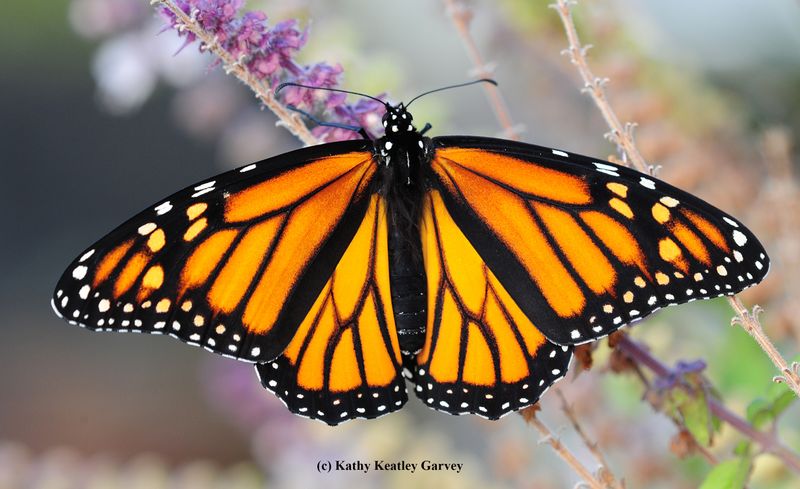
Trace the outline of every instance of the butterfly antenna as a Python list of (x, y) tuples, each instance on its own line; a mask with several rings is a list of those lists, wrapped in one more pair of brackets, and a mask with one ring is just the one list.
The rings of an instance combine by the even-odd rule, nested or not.
[(315, 90), (321, 90), (349, 94), (363, 97), (371, 99), (381, 103), (388, 107), (389, 107), (389, 103), (376, 97), (366, 94), (358, 92), (340, 89), (325, 87), (310, 86), (292, 82), (285, 82), (278, 85), (274, 91), (275, 95), (276, 95), (283, 89), (288, 86), (291, 86)]
[(406, 107), (410, 106), (414, 101), (424, 96), (437, 92), (451, 89), (464, 87), (480, 83), (489, 83), (495, 86), (498, 85), (496, 81), (492, 79), (488, 78), (483, 78), (476, 80), (472, 81), (443, 87), (428, 91), (416, 96), (410, 101), (406, 105)]
[(302, 110), (291, 104), (287, 104), (285, 107), (290, 110), (298, 113), (304, 116), (319, 126), (343, 129), (353, 131), (359, 133), (365, 140), (372, 140), (372, 139), (363, 127), (350, 125), (342, 123), (330, 122), (323, 121), (317, 118), (306, 111)]

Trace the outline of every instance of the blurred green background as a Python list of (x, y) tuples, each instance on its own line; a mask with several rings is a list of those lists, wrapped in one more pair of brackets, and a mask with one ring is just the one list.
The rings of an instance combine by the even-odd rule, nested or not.
[[(56, 279), (77, 252), (131, 215), (177, 189), (224, 170), (300, 146), (235, 80), (227, 78), (191, 45), (177, 55), (173, 31), (157, 34), (159, 23), (144, 0), (12, 0), (5, 3), (0, 32), (0, 312), (0, 487), (302, 487), (324, 483), (331, 487), (418, 486), (569, 487), (578, 479), (516, 414), (495, 423), (432, 412), (412, 398), (404, 411), (373, 421), (354, 421), (336, 429), (289, 415), (275, 398), (261, 388), (249, 368), (165, 338), (91, 333), (63, 324), (47, 305)], [(585, 42), (595, 44), (590, 60), (597, 75), (610, 77), (611, 102), (623, 120), (639, 122), (638, 143), (648, 161), (663, 165), (662, 178), (694, 192), (743, 219), (763, 241), (774, 261), (771, 277), (744, 299), (764, 305), (766, 331), (788, 356), (800, 351), (800, 267), (796, 142), (800, 136), (800, 8), (798, 1), (715, 0), (708, 2), (611, 0), (578, 4), (575, 17)], [(472, 68), (442, 3), (419, 0), (400, 2), (272, 0), (248, 2), (247, 8), (265, 10), (274, 22), (293, 17), (312, 22), (310, 40), (301, 60), (339, 62), (345, 67), (344, 87), (403, 100), (427, 89), (466, 80)], [(588, 97), (580, 95), (576, 71), (559, 52), (566, 44), (558, 19), (544, 1), (469, 2), (475, 13), (471, 29), (484, 56), (496, 66), (495, 75), (525, 141), (605, 158), (617, 152), (602, 136), (608, 130)], [(611, 470), (634, 487), (696, 487), (711, 467), (698, 455), (679, 460), (669, 447), (676, 426), (642, 400), (645, 391), (635, 376), (607, 373), (605, 340), (595, 353), (595, 368), (558, 384), (609, 458)], [(722, 300), (678, 307), (645, 321), (632, 330), (666, 364), (701, 358), (709, 365), (705, 373), (730, 408), (740, 413), (757, 397), (768, 395), (775, 368), (742, 330), (728, 326), (732, 312)], [(480, 89), (467, 89), (420, 100), (414, 118), (434, 123), (433, 134), (499, 135), (500, 129)], [(432, 460), (465, 463), (463, 474), (316, 474), (316, 460), (333, 457)], [(771, 456), (758, 457), (751, 487), (791, 487), (795, 476)], [(590, 467), (592, 462), (549, 394), (541, 415)], [(800, 450), (800, 411), (795, 404), (777, 425), (782, 441)], [(739, 436), (726, 427), (710, 450), (720, 459), (730, 458)]]

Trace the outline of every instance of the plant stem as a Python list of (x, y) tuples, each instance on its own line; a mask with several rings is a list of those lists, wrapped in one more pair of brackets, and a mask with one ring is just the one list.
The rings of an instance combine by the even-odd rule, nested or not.
[(613, 489), (624, 489), (624, 484), (617, 481), (615, 477), (608, 467), (609, 466), (602, 452), (599, 448), (597, 442), (590, 439), (580, 424), (574, 411), (567, 401), (563, 393), (560, 389), (556, 389), (556, 394), (560, 397), (562, 411), (572, 425), (573, 429), (579, 436), (585, 445), (593, 455), (599, 466), (596, 472), (598, 477), (603, 483), (606, 486)]
[(540, 442), (549, 444), (559, 457), (563, 460), (591, 487), (597, 489), (605, 489), (608, 487), (595, 477), (575, 456), (550, 430), (545, 424), (536, 417), (537, 406), (535, 405), (520, 412), (526, 423), (534, 427), (541, 434), (543, 438)]
[[(651, 166), (646, 162), (633, 141), (632, 132), (633, 124), (629, 123), (623, 127), (607, 99), (604, 87), (607, 80), (595, 77), (590, 68), (586, 59), (586, 52), (590, 45), (581, 45), (572, 16), (571, 7), (575, 2), (571, 0), (557, 0), (555, 4), (550, 5), (558, 14), (561, 20), (570, 46), (565, 52), (569, 54), (571, 62), (575, 65), (585, 85), (584, 90), (589, 93), (602, 114), (611, 130), (611, 138), (624, 152), (628, 159), (636, 169), (642, 172), (650, 173)], [(800, 376), (798, 372), (799, 367), (795, 364), (790, 367), (767, 337), (755, 314), (750, 313), (737, 296), (727, 298), (737, 315), (736, 323), (741, 325), (756, 341), (771, 359), (782, 375), (774, 377), (774, 381), (786, 383), (800, 398)]]
[(632, 134), (632, 129), (635, 125), (629, 124), (623, 125), (610, 105), (604, 87), (609, 79), (596, 77), (591, 70), (587, 62), (585, 55), (591, 45), (581, 45), (572, 16), (570, 5), (575, 2), (568, 0), (559, 0), (554, 4), (549, 6), (557, 11), (565, 30), (569, 43), (569, 48), (563, 52), (569, 54), (571, 62), (575, 65), (584, 83), (584, 90), (591, 96), (611, 130), (610, 139), (617, 145), (622, 148), (635, 168), (640, 171), (646, 173), (650, 173), (650, 168), (634, 144)]
[[(771, 453), (781, 459), (785, 464), (796, 472), (800, 473), (800, 456), (781, 443), (774, 433), (759, 431), (744, 419), (729, 410), (724, 404), (709, 396), (707, 399), (709, 410), (717, 417), (728, 424), (743, 435), (759, 444), (765, 452)], [(677, 375), (670, 368), (655, 357), (645, 348), (640, 344), (634, 341), (627, 335), (621, 334), (617, 340), (616, 347), (637, 363), (647, 368), (659, 377), (669, 378)], [(686, 385), (679, 383), (680, 388), (688, 389)]]
[[(483, 59), (469, 30), (469, 25), (472, 18), (472, 11), (459, 0), (443, 0), (446, 8), (473, 65), (473, 74), (479, 78), (492, 78), (492, 73), (490, 67)], [(487, 84), (482, 84), (488, 99), (497, 119), (502, 127), (506, 138), (514, 140), (520, 140), (519, 130), (514, 125), (502, 93), (495, 85)]]
[(763, 330), (758, 318), (760, 310), (757, 305), (751, 313), (742, 303), (736, 295), (727, 298), (732, 308), (736, 311), (737, 315), (732, 321), (733, 324), (739, 324), (760, 346), (782, 373), (782, 375), (774, 377), (773, 380), (780, 383), (784, 383), (795, 392), (795, 394), (800, 398), (800, 377), (797, 372), (798, 368), (796, 362), (790, 367), (766, 335)]

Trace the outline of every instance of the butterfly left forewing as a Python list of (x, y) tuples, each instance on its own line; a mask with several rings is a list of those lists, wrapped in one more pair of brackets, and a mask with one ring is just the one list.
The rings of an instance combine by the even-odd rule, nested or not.
[(374, 418), (402, 408), (407, 399), (405, 384), (400, 374), (401, 356), (389, 287), (389, 266), (386, 207), (382, 197), (374, 195), (353, 239), (284, 352), (271, 362), (257, 365), (256, 369), (263, 385), (282, 399), (292, 412), (333, 425), (355, 418)]
[(54, 310), (68, 321), (95, 330), (124, 331), (167, 334), (218, 353), (249, 361), (270, 360), (284, 349), (358, 227), (368, 203), (375, 166), (367, 143), (349, 142), (304, 149), (229, 172), (175, 194), (131, 219), (81, 254), (60, 278), (53, 300)]
[(551, 341), (561, 344), (575, 344), (599, 338), (666, 305), (736, 293), (762, 280), (768, 269), (768, 258), (757, 238), (739, 222), (706, 202), (656, 179), (613, 164), (536, 146), (486, 138), (435, 138), (430, 177), (433, 187), (440, 189), (445, 203), (457, 224), (521, 308)]

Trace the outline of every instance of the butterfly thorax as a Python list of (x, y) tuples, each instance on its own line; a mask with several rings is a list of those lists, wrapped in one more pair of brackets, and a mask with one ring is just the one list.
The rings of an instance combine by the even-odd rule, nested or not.
[(422, 166), (427, 163), (430, 139), (424, 137), (417, 131), (412, 122), (413, 118), (403, 105), (388, 108), (383, 120), (386, 135), (375, 141), (375, 152), (380, 164), (380, 191), (387, 203), (389, 232), (390, 277), (393, 294), (393, 307), (401, 349), (407, 352), (414, 352), (420, 349), (424, 341), (425, 325), (425, 277), (418, 224), (420, 216), (422, 189)]

